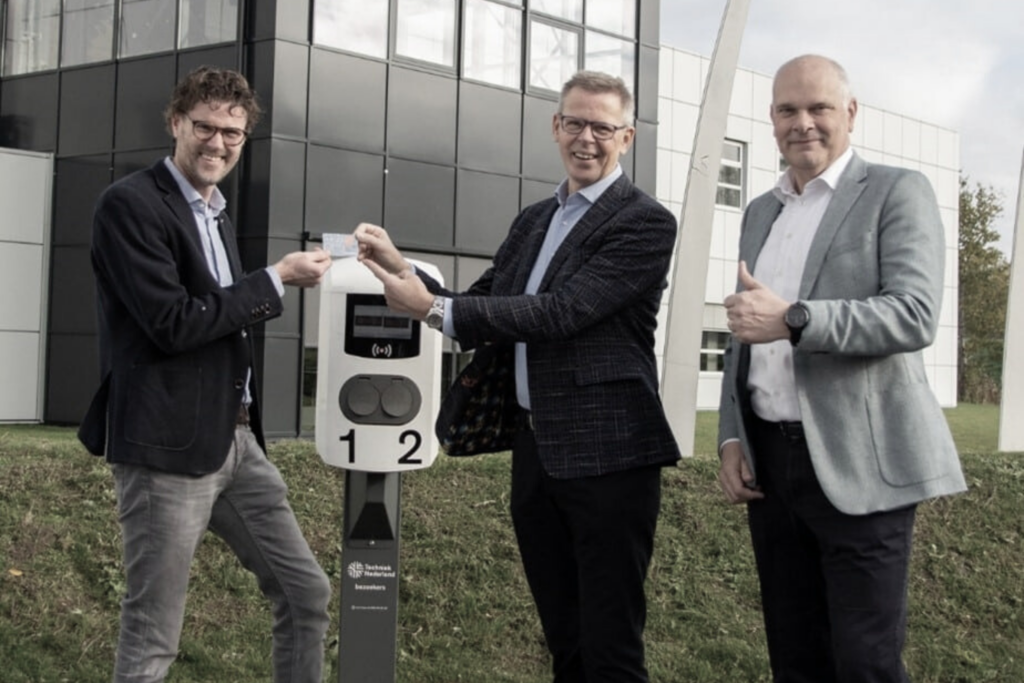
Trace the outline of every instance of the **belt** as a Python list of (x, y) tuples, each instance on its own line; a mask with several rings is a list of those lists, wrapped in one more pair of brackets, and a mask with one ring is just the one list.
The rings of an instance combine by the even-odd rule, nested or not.
[(250, 421), (248, 409), (245, 403), (241, 403), (239, 409), (236, 421), (236, 425), (243, 426), (248, 426), (250, 423)]
[(802, 422), (796, 421), (781, 421), (779, 422), (771, 422), (765, 423), (774, 426), (785, 438), (791, 440), (803, 440), (805, 436), (804, 430)]

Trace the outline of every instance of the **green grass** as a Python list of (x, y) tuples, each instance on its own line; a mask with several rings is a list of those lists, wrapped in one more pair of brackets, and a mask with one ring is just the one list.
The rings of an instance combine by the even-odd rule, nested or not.
[[(97, 683), (109, 680), (123, 583), (112, 479), (103, 460), (86, 455), (68, 428), (0, 426), (0, 681), (7, 683)], [(439, 458), (432, 468), (404, 476), (397, 680), (403, 683), (536, 683), (547, 680), (548, 662), (512, 535), (508, 509), (509, 461), (501, 455), (466, 459)], [(919, 513), (911, 582), (911, 616), (905, 655), (914, 683), (1024, 682), (1024, 562), (1020, 561), (1024, 532), (1024, 458), (995, 452), (997, 407), (964, 405), (947, 413), (971, 484), (967, 494), (922, 505)], [(652, 680), (661, 683), (751, 683), (769, 680), (756, 579), (743, 510), (723, 503), (716, 481), (715, 415), (707, 412), (699, 417), (696, 456), (665, 472), (663, 510), (649, 582), (648, 660)], [(255, 583), (216, 537), (207, 534), (195, 561), (179, 658), (168, 681), (248, 683), (270, 681), (270, 615)], [(290, 498), (310, 542), (335, 585), (339, 585), (342, 472), (324, 466), (308, 441), (274, 443), (270, 454), (290, 484)], [(336, 681), (337, 602), (334, 598), (325, 681)]]

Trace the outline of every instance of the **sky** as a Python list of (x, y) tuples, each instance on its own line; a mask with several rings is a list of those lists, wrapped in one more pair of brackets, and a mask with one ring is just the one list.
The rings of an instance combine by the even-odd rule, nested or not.
[[(844, 2), (816, 0), (751, 0), (738, 65), (771, 76), (788, 58), (807, 53), (823, 54), (841, 63), (847, 70), (855, 96), (865, 104), (955, 130), (960, 134), (960, 170), (971, 182), (995, 189), (1001, 196), (1004, 211), (996, 226), (1002, 236), (999, 245), (1008, 256), (1012, 248), (1024, 145), (1024, 3), (1017, 0), (851, 0)], [(661, 0), (661, 44), (707, 56), (711, 56), (727, 0)]]

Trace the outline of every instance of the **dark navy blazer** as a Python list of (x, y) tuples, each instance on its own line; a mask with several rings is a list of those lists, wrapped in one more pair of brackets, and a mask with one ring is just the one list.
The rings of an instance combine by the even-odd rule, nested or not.
[[(463, 349), (487, 343), (527, 342), (529, 389), (538, 450), (544, 469), (553, 477), (563, 479), (591, 476), (651, 465), (673, 463), (681, 456), (660, 403), (654, 345), (657, 316), (676, 237), (676, 221), (667, 209), (622, 177), (612, 184), (572, 229), (552, 259), (536, 295), (523, 294), (558, 201), (553, 198), (530, 205), (515, 219), (491, 266), (464, 294), (447, 293), (457, 298), (452, 310), (455, 333)], [(441, 291), (434, 282), (427, 283), (434, 292)]]
[[(78, 433), (89, 451), (116, 463), (130, 463), (176, 473), (201, 474), (219, 470), (227, 456), (243, 398), (246, 377), (252, 371), (253, 347), (248, 327), (281, 314), (283, 305), (270, 276), (263, 270), (243, 275), (234, 230), (226, 216), (218, 223), (235, 282), (224, 289), (210, 273), (202, 248), (192, 211), (162, 159), (149, 168), (133, 173), (110, 186), (99, 198), (94, 217), (91, 254), (98, 296), (101, 384)], [(257, 438), (264, 446), (257, 404), (249, 410)], [(253, 373), (252, 390), (254, 402), (256, 381)]]

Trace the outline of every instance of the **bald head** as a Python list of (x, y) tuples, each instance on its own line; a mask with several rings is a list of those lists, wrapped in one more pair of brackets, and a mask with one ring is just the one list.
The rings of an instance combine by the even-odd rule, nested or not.
[(848, 149), (857, 111), (857, 103), (851, 92), (845, 70), (836, 61), (817, 55), (804, 55), (788, 61), (777, 71), (773, 85), (773, 98), (770, 114), (779, 150), (789, 164), (795, 189), (800, 193), (805, 185), (823, 172)]

